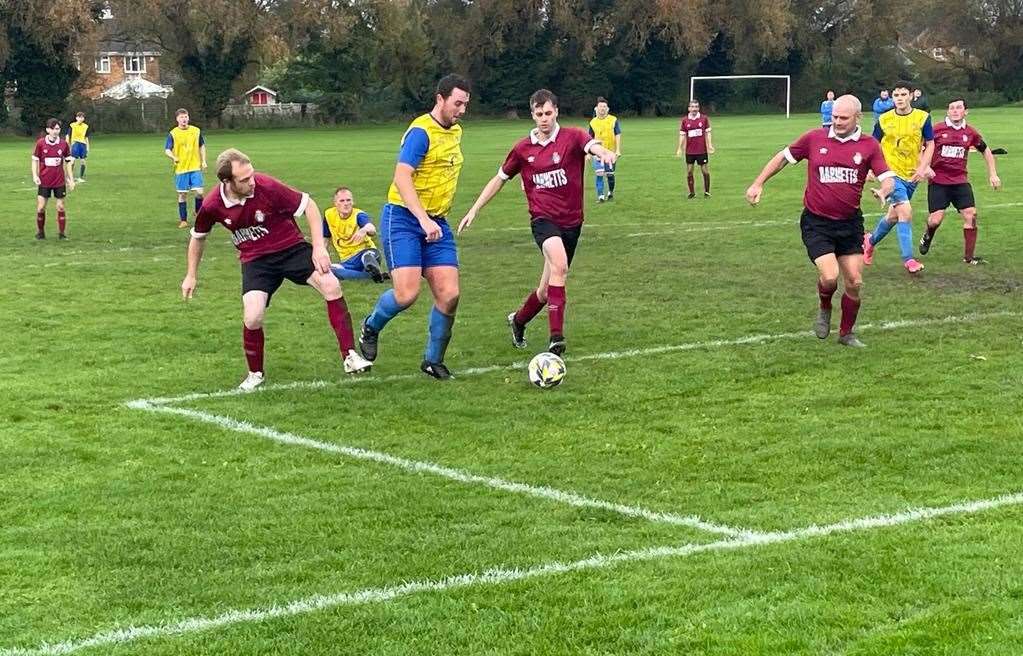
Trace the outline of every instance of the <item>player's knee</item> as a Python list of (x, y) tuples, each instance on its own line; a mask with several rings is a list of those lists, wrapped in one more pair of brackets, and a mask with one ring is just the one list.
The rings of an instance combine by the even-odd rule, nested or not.
[(833, 289), (837, 287), (838, 283), (838, 273), (833, 274), (829, 273), (827, 274), (821, 274), (819, 277), (819, 282), (822, 287), (826, 289)]
[(314, 275), (316, 279), (317, 286), (323, 296), (327, 300), (334, 300), (342, 297), (342, 289), (338, 278), (332, 273), (325, 274), (317, 272)]
[(458, 285), (455, 285), (442, 288), (436, 291), (435, 300), (438, 307), (447, 314), (453, 314), (457, 308), (460, 296), (460, 291)]
[(858, 298), (863, 286), (863, 281), (862, 277), (858, 272), (847, 277), (845, 281), (845, 291), (854, 298)]
[(263, 310), (258, 312), (246, 312), (243, 316), (243, 322), (245, 327), (250, 330), (257, 330), (263, 328), (264, 314)]
[(964, 210), (962, 216), (964, 222), (964, 226), (968, 228), (976, 228), (977, 213), (975, 209), (969, 210)]
[(406, 288), (396, 285), (394, 288), (394, 296), (397, 304), (402, 307), (408, 307), (415, 303), (419, 294), (418, 284), (416, 288)]
[(553, 261), (549, 263), (550, 277), (554, 279), (564, 280), (568, 276), (569, 269), (567, 261)]

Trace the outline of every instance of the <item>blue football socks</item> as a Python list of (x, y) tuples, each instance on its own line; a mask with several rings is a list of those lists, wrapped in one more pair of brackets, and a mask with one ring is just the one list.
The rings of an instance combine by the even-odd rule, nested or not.
[(387, 323), (406, 308), (398, 304), (393, 289), (389, 289), (380, 296), (373, 311), (369, 316), (366, 321), (370, 328), (376, 331), (382, 330)]
[(892, 224), (889, 224), (884, 215), (882, 215), (873, 232), (870, 240), (872, 244), (876, 245), (889, 233), (892, 228)]
[(899, 222), (897, 225), (897, 234), (901, 256), (903, 262), (907, 261), (913, 257), (913, 248), (912, 225), (910, 222)]
[(443, 362), (448, 344), (450, 340), (454, 316), (445, 314), (435, 306), (431, 310), (429, 321), (429, 331), (427, 343), (423, 359), (434, 364)]

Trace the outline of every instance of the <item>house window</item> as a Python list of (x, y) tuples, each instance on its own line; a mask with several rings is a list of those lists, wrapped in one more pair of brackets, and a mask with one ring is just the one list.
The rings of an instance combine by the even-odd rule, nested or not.
[(95, 57), (95, 70), (97, 73), (106, 74), (110, 73), (111, 70), (110, 65), (110, 57), (105, 55), (104, 56)]
[(136, 74), (145, 73), (146, 70), (145, 65), (145, 57), (140, 55), (133, 56), (124, 56), (124, 70), (126, 74)]

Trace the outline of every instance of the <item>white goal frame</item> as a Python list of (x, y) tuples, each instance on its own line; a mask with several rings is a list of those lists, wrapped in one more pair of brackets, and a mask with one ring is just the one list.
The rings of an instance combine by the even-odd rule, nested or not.
[(791, 84), (791, 79), (790, 75), (724, 75), (722, 76), (696, 76), (690, 77), (690, 100), (694, 99), (695, 82), (699, 80), (725, 80), (748, 79), (784, 79), (786, 83), (786, 99), (785, 103), (786, 114), (786, 118), (790, 118)]

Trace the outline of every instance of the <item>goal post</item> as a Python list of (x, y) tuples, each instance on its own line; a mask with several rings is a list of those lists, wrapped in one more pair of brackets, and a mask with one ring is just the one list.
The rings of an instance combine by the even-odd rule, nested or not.
[(790, 75), (725, 75), (721, 76), (696, 76), (690, 77), (690, 92), (689, 97), (691, 101), (695, 96), (695, 82), (701, 80), (728, 80), (751, 79), (781, 79), (785, 80), (786, 88), (785, 102), (786, 118), (790, 118), (791, 90), (791, 79)]

